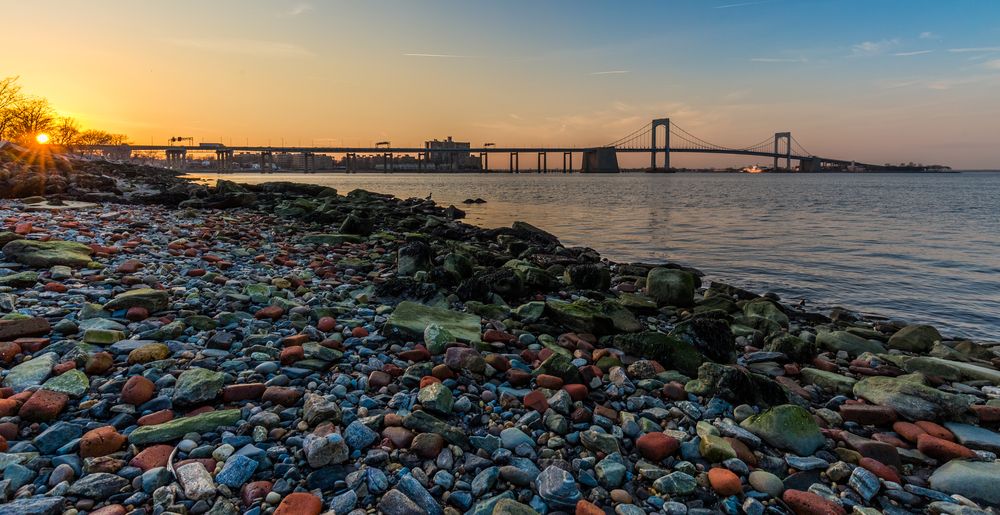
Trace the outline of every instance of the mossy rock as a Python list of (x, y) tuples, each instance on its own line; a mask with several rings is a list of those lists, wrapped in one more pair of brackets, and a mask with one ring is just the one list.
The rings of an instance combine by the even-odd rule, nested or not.
[(549, 317), (572, 331), (600, 335), (606, 335), (621, 332), (636, 332), (642, 329), (642, 325), (628, 309), (613, 301), (597, 302), (584, 299), (579, 299), (573, 302), (553, 300), (546, 302), (546, 312)]
[(810, 456), (825, 444), (825, 440), (815, 420), (807, 409), (794, 405), (781, 405), (752, 416), (743, 421), (740, 426), (758, 436), (771, 445), (782, 449), (791, 451), (800, 456)]
[(219, 427), (235, 426), (241, 419), (241, 409), (230, 409), (228, 410), (219, 410), (176, 419), (158, 425), (142, 426), (129, 433), (129, 443), (136, 445), (144, 445), (167, 442), (179, 439), (190, 433), (202, 433), (212, 431), (217, 431)]
[(816, 338), (816, 343), (821, 347), (834, 352), (844, 351), (853, 356), (857, 356), (865, 352), (870, 352), (876, 354), (885, 353), (886, 349), (878, 342), (866, 339), (846, 331), (820, 331)]
[(613, 345), (629, 354), (642, 358), (655, 360), (668, 369), (674, 369), (686, 375), (695, 375), (703, 361), (702, 355), (692, 346), (672, 336), (662, 333), (652, 331), (614, 336)]
[(3, 246), (3, 252), (6, 257), (21, 264), (37, 268), (49, 268), (57, 265), (61, 265), (78, 268), (87, 266), (91, 261), (90, 257), (94, 251), (88, 246), (78, 242), (62, 241), (57, 240), (44, 242), (33, 240), (20, 239), (12, 241)]
[(111, 311), (124, 310), (133, 307), (144, 307), (151, 313), (166, 310), (169, 306), (169, 296), (167, 292), (163, 290), (157, 290), (149, 288), (138, 288), (140, 289), (129, 290), (116, 296), (110, 301), (103, 306), (104, 310)]
[(669, 268), (655, 268), (649, 271), (646, 280), (646, 289), (647, 295), (656, 300), (659, 305), (667, 305), (679, 307), (693, 307), (696, 284), (696, 275), (686, 271)]
[(931, 350), (935, 343), (940, 341), (942, 338), (941, 334), (933, 327), (929, 325), (909, 325), (899, 330), (888, 339), (888, 348), (918, 353), (923, 353)]

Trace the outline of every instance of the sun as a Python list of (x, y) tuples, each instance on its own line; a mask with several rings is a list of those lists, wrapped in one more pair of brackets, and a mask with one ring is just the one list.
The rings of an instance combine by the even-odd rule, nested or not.
[(36, 135), (36, 141), (40, 144), (46, 144), (49, 142), (50, 138), (48, 134), (44, 133), (40, 133)]

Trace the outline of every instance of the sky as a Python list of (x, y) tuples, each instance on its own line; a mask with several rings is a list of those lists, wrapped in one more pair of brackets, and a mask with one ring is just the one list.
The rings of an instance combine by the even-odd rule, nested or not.
[[(47, 97), (59, 111), (89, 126), (128, 134), (134, 142), (164, 144), (171, 135), (234, 144), (368, 145), (384, 139), (401, 146), (449, 136), (476, 144), (593, 146), (609, 143), (661, 116), (710, 142), (738, 148), (787, 130), (812, 154), (876, 163), (909, 161), (946, 164), (960, 169), (1000, 167), (1000, 3), (990, 0), (710, 0), (666, 1), (460, 0), (282, 1), (177, 0), (154, 2), (49, 0), (48, 2), (4, 2), (5, 29), (0, 32), (0, 77), (18, 75), (25, 91)], [(677, 155), (674, 166), (718, 166), (747, 163), (745, 158)]]

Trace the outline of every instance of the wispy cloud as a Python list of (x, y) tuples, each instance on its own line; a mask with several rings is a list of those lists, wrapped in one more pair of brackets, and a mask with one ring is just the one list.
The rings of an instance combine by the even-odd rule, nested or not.
[(403, 56), (409, 57), (432, 58), (469, 58), (474, 56), (463, 55), (449, 54), (423, 53), (404, 53)]
[(761, 57), (755, 57), (750, 59), (751, 62), (768, 63), (804, 63), (809, 61), (803, 57), (797, 58), (783, 58)]
[(899, 40), (895, 38), (891, 39), (885, 39), (877, 41), (865, 41), (852, 46), (852, 51), (854, 55), (866, 55), (866, 56), (882, 54), (895, 47), (899, 44)]
[(983, 63), (983, 67), (994, 70), (1000, 70), (1000, 59), (995, 59), (997, 60), (993, 60)]
[(312, 10), (314, 5), (307, 3), (301, 2), (293, 5), (290, 10), (286, 13), (288, 17), (289, 16), (298, 16)]
[[(911, 87), (916, 87), (939, 91), (943, 91), (950, 90), (956, 87), (980, 83), (984, 83), (996, 82), (1000, 76), (993, 74), (980, 74), (974, 75), (939, 78), (916, 79), (908, 80), (894, 80), (882, 81), (877, 84), (883, 89), (893, 89)], [(1000, 69), (1000, 60), (997, 60), (997, 65), (996, 69)]]
[(923, 55), (928, 54), (933, 52), (933, 50), (918, 50), (920, 51), (899, 52), (892, 54), (895, 56), (910, 56)]
[(725, 9), (757, 5), (771, 3), (777, 0), (760, 0), (756, 1), (753, 1), (736, 3), (720, 5), (713, 8), (717, 9)]
[(626, 74), (630, 73), (630, 70), (610, 70), (606, 71), (591, 72), (590, 75), (617, 75)]
[(1000, 47), (966, 47), (962, 48), (952, 48), (948, 49), (949, 52), (956, 53), (988, 52), (1000, 52)]
[(274, 57), (307, 57), (315, 55), (310, 50), (295, 44), (277, 41), (234, 38), (173, 38), (165, 41), (174, 46), (208, 52)]
[(930, 40), (934, 40), (941, 39), (941, 36), (932, 32), (928, 31), (924, 31), (919, 34), (919, 38), (921, 39)]

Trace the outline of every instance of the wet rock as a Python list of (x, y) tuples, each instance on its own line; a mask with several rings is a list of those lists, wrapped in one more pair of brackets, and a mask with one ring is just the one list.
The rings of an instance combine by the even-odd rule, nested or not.
[(740, 426), (748, 430), (775, 447), (792, 451), (801, 456), (808, 456), (824, 445), (825, 441), (815, 421), (809, 411), (799, 406), (793, 405), (781, 405), (752, 416), (743, 421)]
[(22, 264), (36, 268), (48, 268), (61, 265), (77, 268), (87, 266), (91, 261), (91, 256), (94, 252), (89, 246), (75, 242), (54, 240), (42, 241), (19, 239), (10, 242), (3, 246), (3, 253), (6, 258)]

